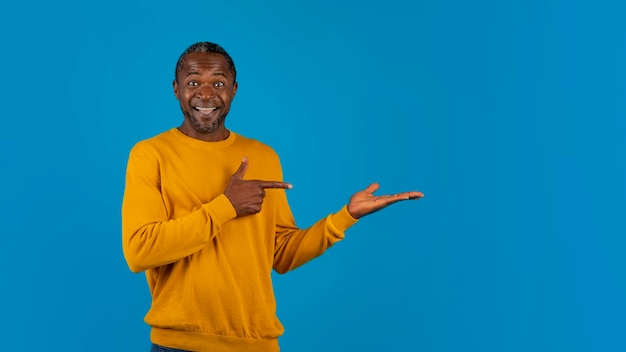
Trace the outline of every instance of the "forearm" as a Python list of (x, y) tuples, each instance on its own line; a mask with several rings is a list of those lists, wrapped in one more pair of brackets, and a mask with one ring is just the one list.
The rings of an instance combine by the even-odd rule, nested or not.
[(134, 272), (138, 272), (178, 261), (200, 250), (219, 233), (223, 224), (236, 216), (235, 210), (225, 196), (221, 195), (206, 204), (203, 204), (200, 208), (180, 218), (168, 220), (159, 218), (159, 216), (148, 216), (142, 211), (137, 211), (137, 207), (141, 207), (140, 203), (129, 201), (124, 203), (122, 213), (122, 234), (124, 255), (130, 269)]
[(277, 236), (274, 260), (274, 269), (279, 273), (284, 273), (294, 269), (319, 256), (335, 243), (343, 239), (345, 231), (351, 226), (357, 222), (347, 211), (345, 206), (339, 211), (320, 220), (307, 229), (300, 230), (295, 228), (283, 228), (279, 229)]

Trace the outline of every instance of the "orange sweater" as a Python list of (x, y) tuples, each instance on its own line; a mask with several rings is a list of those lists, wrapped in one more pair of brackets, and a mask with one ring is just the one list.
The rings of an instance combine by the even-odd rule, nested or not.
[(244, 156), (248, 157), (250, 164), (244, 179), (282, 181), (282, 171), (278, 157), (272, 149), (257, 141), (232, 133), (225, 141), (205, 142), (188, 137), (175, 128), (149, 139), (138, 143), (130, 151), (122, 211), (122, 235), (124, 255), (132, 272), (145, 271), (152, 298), (152, 305), (144, 320), (152, 327), (151, 341), (169, 347), (195, 351), (279, 351), (277, 338), (283, 333), (283, 328), (276, 316), (276, 306), (271, 279), (271, 269), (283, 274), (318, 256), (344, 236), (344, 231), (356, 222), (345, 207), (302, 231), (296, 226), (283, 189), (267, 189), (262, 209), (258, 214), (237, 218), (235, 210), (223, 193), (231, 175), (237, 170)]

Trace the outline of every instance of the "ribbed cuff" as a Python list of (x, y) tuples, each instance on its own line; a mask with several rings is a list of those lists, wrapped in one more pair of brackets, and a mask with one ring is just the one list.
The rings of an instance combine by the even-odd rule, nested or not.
[(222, 225), (228, 221), (234, 219), (237, 215), (236, 211), (229, 199), (223, 194), (221, 194), (210, 202), (203, 205), (205, 209), (212, 217), (218, 223)]
[(335, 228), (341, 232), (345, 232), (349, 228), (359, 221), (351, 216), (347, 209), (347, 206), (343, 206), (337, 213), (330, 215), (330, 221)]

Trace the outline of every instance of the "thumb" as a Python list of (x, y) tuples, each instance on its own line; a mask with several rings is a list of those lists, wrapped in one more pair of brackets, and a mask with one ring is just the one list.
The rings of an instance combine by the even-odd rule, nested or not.
[(242, 160), (242, 162), (240, 166), (233, 176), (235, 176), (239, 178), (243, 178), (247, 170), (248, 166), (248, 158), (244, 156)]
[(368, 193), (373, 193), (377, 190), (379, 189), (379, 184), (376, 182), (375, 182), (371, 184), (363, 191), (366, 191)]

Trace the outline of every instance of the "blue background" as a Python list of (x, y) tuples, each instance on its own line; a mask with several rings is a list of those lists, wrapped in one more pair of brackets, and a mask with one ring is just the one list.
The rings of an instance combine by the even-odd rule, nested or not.
[(142, 322), (150, 300), (144, 276), (130, 273), (121, 253), (120, 211), (127, 154), (134, 143), (180, 124), (182, 117), (171, 87), (175, 62), (182, 51), (193, 42), (208, 40), (222, 44), (232, 55), (238, 68), (239, 89), (226, 126), (270, 145), (282, 156), (285, 178), (296, 186), (288, 195), (298, 224), (304, 227), (344, 205), (351, 194), (377, 180), (383, 193), (417, 189), (427, 194), (422, 201), (401, 203), (362, 220), (326, 255), (285, 276), (275, 275), (275, 289), (286, 334), (280, 340), (283, 351), (626, 351), (625, 167), (626, 9), (621, 1), (493, 1), (278, 1), (168, 2), (163, 1), (53, 2), (35, 1), (0, 5), (2, 84), (0, 159), (2, 170), (0, 270), (2, 350), (20, 351), (59, 350), (68, 351), (148, 351), (150, 329)]

